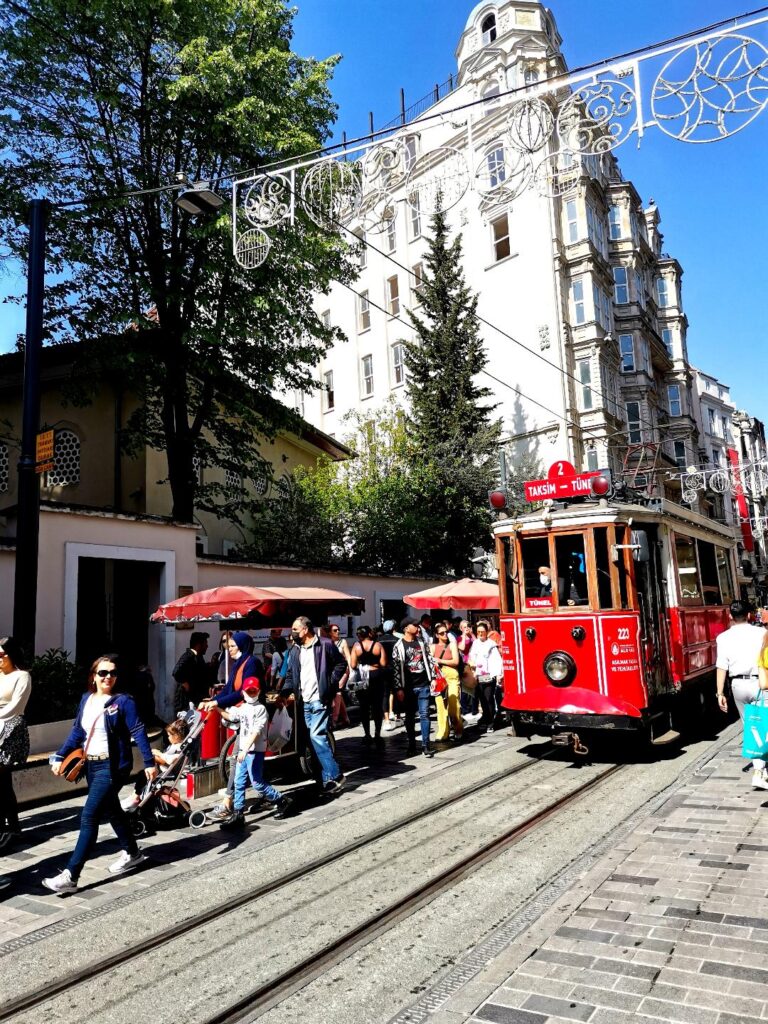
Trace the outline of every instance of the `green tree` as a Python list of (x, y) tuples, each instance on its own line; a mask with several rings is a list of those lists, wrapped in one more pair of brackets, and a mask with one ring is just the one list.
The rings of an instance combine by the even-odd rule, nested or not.
[[(351, 274), (346, 246), (301, 215), (294, 229), (274, 232), (271, 256), (260, 269), (245, 273), (231, 253), (231, 214), (226, 204), (214, 219), (196, 223), (174, 205), (175, 194), (162, 190), (181, 176), (222, 181), (241, 171), (318, 148), (328, 136), (335, 113), (328, 86), (337, 58), (319, 61), (298, 56), (291, 49), (293, 11), (281, 0), (29, 0), (0, 7), (0, 142), (4, 157), (0, 171), (0, 238), (5, 259), (26, 256), (25, 208), (29, 197), (42, 194), (57, 204), (85, 196), (85, 204), (54, 208), (49, 227), (48, 268), (55, 275), (46, 295), (47, 338), (82, 341), (83, 359), (75, 374), (84, 401), (107, 372), (143, 397), (142, 409), (124, 426), (127, 451), (147, 443), (166, 452), (175, 519), (192, 521), (196, 495), (195, 457), (245, 476), (264, 471), (257, 440), (289, 422), (290, 414), (272, 399), (276, 383), (309, 391), (313, 366), (335, 336), (312, 312), (312, 294)], [(143, 194), (115, 202), (114, 197), (134, 190)], [(215, 493), (197, 495), (202, 504)]]
[(421, 312), (409, 314), (416, 333), (415, 341), (405, 341), (407, 392), (410, 404), (411, 465), (423, 476), (424, 499), (432, 518), (432, 546), (427, 556), (434, 571), (466, 572), (474, 546), (487, 547), (491, 516), (487, 504), (487, 491), (498, 479), (498, 449), (502, 424), (494, 416), (495, 407), (486, 403), (492, 392), (476, 380), (488, 361), (476, 314), (478, 299), (467, 286), (462, 265), (462, 240), (459, 234), (449, 243), (446, 215), (440, 210), (434, 215), (424, 277), (420, 288)]

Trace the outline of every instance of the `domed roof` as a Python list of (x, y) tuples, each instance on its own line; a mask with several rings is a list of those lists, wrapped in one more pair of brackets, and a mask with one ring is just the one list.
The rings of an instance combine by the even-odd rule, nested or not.
[(490, 12), (490, 8), (497, 8), (506, 0), (482, 0), (472, 10), (467, 20), (465, 27), (465, 31), (473, 26), (480, 12), (485, 11)]

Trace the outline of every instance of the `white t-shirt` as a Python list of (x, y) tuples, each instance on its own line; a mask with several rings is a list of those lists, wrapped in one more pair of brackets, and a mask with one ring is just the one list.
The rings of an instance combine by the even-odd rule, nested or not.
[[(94, 693), (89, 697), (83, 710), (81, 722), (85, 734), (84, 745), (87, 743), (87, 756), (100, 756), (108, 753), (108, 742), (104, 716), (102, 712), (107, 701), (111, 699), (111, 695), (99, 695)], [(87, 742), (89, 734), (95, 721), (95, 725), (89, 744)]]
[(258, 736), (254, 743), (248, 748), (248, 752), (264, 752), (266, 748), (268, 727), (268, 715), (265, 707), (259, 701), (253, 704), (246, 702), (241, 705), (228, 710), (231, 717), (232, 724), (239, 723), (239, 740), (240, 750), (243, 751), (243, 745), (258, 729)]
[(299, 649), (300, 665), (300, 678), (302, 698), (305, 703), (312, 701), (320, 701), (319, 687), (315, 662), (315, 647), (318, 641), (316, 636), (309, 646), (302, 645)]
[(716, 667), (727, 671), (731, 677), (758, 676), (758, 661), (765, 633), (763, 628), (746, 623), (736, 623), (716, 637), (717, 656)]

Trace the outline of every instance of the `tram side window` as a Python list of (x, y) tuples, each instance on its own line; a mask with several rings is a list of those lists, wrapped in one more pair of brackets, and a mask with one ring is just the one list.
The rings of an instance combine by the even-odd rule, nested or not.
[(700, 586), (695, 544), (691, 538), (676, 536), (675, 540), (679, 582), (682, 604), (697, 605), (702, 604), (702, 596)]
[(547, 537), (526, 537), (521, 540), (522, 562), (524, 593), (526, 598), (537, 598), (551, 595), (551, 589), (542, 584), (540, 577), (540, 567), (549, 567), (549, 546)]
[(611, 582), (610, 555), (608, 543), (608, 531), (606, 527), (599, 527), (594, 529), (594, 535), (599, 606), (602, 610), (613, 607), (613, 603)]
[(502, 568), (506, 578), (506, 597), (507, 607), (500, 609), (504, 612), (511, 612), (513, 613), (517, 611), (516, 602), (515, 580), (514, 547), (510, 537), (506, 536), (502, 538), (503, 565)]
[(722, 603), (715, 550), (714, 544), (698, 539), (697, 544), (699, 560), (701, 588), (705, 605), (718, 605)]
[(722, 600), (722, 604), (730, 604), (734, 598), (734, 592), (732, 570), (732, 563), (728, 549), (716, 546), (716, 557)]
[(585, 543), (583, 534), (569, 534), (555, 537), (556, 563), (560, 605), (579, 605), (588, 604), (588, 580), (586, 569)]

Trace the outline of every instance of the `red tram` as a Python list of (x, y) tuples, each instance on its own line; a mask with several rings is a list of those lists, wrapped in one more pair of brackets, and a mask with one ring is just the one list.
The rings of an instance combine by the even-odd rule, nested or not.
[[(683, 697), (690, 693), (698, 703), (714, 687), (715, 639), (728, 625), (728, 605), (736, 594), (736, 542), (730, 529), (674, 503), (660, 498), (652, 506), (590, 497), (545, 506), (518, 518), (499, 521), (495, 526), (504, 660), (504, 708), (512, 712), (514, 725), (521, 735), (546, 734), (578, 746), (578, 734), (586, 730), (627, 730), (649, 734), (656, 743), (677, 739), (673, 717), (684, 705)], [(584, 474), (574, 494), (584, 493)]]

